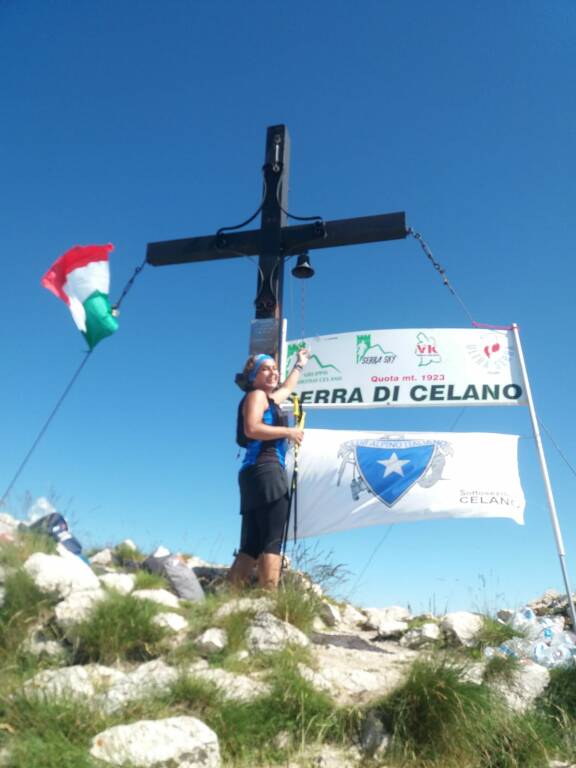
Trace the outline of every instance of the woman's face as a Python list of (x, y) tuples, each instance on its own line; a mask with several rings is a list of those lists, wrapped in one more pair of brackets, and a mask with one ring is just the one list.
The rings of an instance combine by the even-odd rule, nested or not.
[(255, 378), (253, 384), (254, 388), (263, 390), (268, 393), (272, 392), (277, 388), (279, 380), (278, 370), (276, 364), (273, 360), (265, 360), (261, 365)]

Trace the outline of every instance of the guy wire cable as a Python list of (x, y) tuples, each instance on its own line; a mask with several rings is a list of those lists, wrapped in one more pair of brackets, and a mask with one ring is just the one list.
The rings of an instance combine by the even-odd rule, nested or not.
[(426, 256), (429, 260), (442, 279), (443, 283), (460, 304), (473, 326), (477, 325), (467, 307), (450, 282), (443, 267), (435, 259), (429, 247), (420, 233), (409, 227), (407, 232), (417, 240)]
[[(0, 509), (3, 506), (9, 494), (48, 428), (54, 417), (69, 393), (95, 348), (95, 347), (86, 351), (83, 359), (66, 386), (62, 394), (56, 403), (25, 456), (8, 485), (0, 500)], [(124, 288), (118, 301), (111, 307), (113, 312), (117, 312), (120, 305), (132, 286), (137, 276), (146, 264), (146, 258), (144, 262), (138, 266)]]

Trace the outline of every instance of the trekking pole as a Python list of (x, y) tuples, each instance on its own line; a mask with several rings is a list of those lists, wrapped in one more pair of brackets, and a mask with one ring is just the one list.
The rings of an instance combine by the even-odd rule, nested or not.
[[(287, 543), (291, 512), (292, 508), (292, 503), (294, 500), (294, 542), (297, 538), (297, 488), (299, 465), (299, 445), (295, 443), (294, 448), (294, 464), (291, 485), (289, 500), (289, 511), (284, 530), (282, 545), (282, 569), (284, 566), (284, 559)], [(306, 415), (301, 406), (301, 404), (297, 394), (292, 395), (293, 405), (293, 413), (296, 425), (299, 429), (304, 429)]]

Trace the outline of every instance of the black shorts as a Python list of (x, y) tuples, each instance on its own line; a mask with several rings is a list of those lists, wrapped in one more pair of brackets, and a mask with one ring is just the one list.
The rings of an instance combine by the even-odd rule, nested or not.
[(254, 559), (258, 558), (260, 554), (271, 554), (280, 555), (285, 527), (287, 523), (290, 502), (288, 492), (283, 496), (263, 506), (243, 512), (241, 534), (240, 551)]
[(289, 492), (286, 470), (276, 462), (268, 462), (247, 467), (240, 472), (238, 478), (240, 488), (241, 504), (241, 513), (260, 508), (282, 497)]

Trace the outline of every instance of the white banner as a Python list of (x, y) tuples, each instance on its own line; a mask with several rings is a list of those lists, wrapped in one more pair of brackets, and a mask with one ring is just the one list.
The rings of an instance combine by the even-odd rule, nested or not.
[[(506, 517), (522, 525), (525, 502), (518, 471), (516, 435), (481, 433), (418, 433), (386, 434), (370, 431), (306, 430), (299, 456), (297, 538), (374, 525), (442, 518)], [(293, 537), (293, 519), (288, 536)]]
[(306, 407), (356, 407), (520, 405), (527, 403), (512, 331), (473, 329), (410, 329), (354, 332), (296, 340), (287, 342), (286, 373), (290, 372), (295, 361), (298, 348), (305, 345), (310, 349), (311, 358), (301, 375), (296, 391)]

